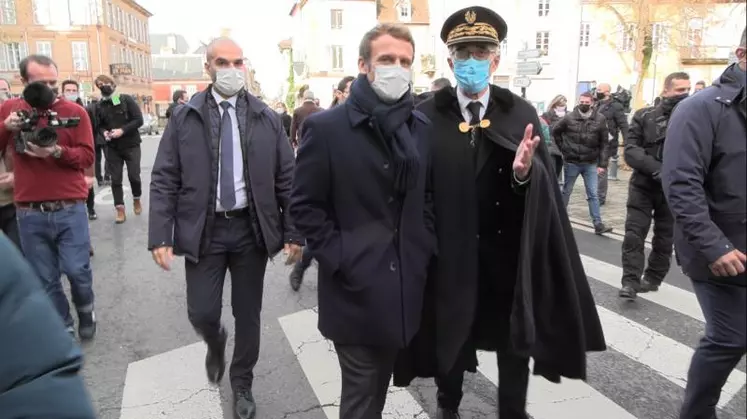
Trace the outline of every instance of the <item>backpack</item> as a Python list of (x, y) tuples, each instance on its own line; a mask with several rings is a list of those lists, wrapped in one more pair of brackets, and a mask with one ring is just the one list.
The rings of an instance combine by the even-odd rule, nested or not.
[(618, 85), (616, 92), (611, 94), (612, 99), (617, 102), (621, 104), (625, 113), (630, 113), (631, 109), (631, 104), (632, 96), (629, 90), (627, 90)]

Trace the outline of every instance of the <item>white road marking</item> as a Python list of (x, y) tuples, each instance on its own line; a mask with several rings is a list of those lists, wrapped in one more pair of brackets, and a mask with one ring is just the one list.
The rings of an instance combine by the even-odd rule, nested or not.
[[(341, 388), (341, 379), (340, 368), (333, 344), (324, 338), (317, 329), (318, 317), (316, 311), (309, 309), (280, 318), (279, 321), (309, 383), (323, 409), (328, 419), (339, 419), (339, 403)], [(382, 417), (386, 419), (430, 419), (421, 406), (405, 388), (390, 387), (387, 397), (387, 401)]]
[[(106, 186), (99, 189), (95, 191), (94, 201), (96, 205), (114, 205), (113, 193), (110, 186)], [(131, 189), (129, 186), (123, 185), (123, 196), (126, 202), (131, 195)]]
[[(649, 367), (665, 378), (685, 389), (688, 369), (694, 352), (690, 347), (602, 307), (597, 305), (598, 311), (608, 346), (621, 353)], [(747, 375), (734, 368), (722, 390), (718, 406), (723, 408), (741, 389), (747, 381)]]
[(223, 419), (224, 416), (218, 387), (209, 384), (203, 367), (206, 351), (205, 343), (199, 342), (129, 364), (126, 376), (122, 399), (120, 419)]
[[(565, 379), (559, 384), (552, 383), (541, 377), (531, 375), (527, 397), (527, 412), (535, 419), (600, 419), (635, 419), (637, 418), (583, 381)], [(495, 353), (478, 351), (478, 371), (496, 386), (498, 385), (498, 372), (497, 357)]]
[[(664, 283), (662, 284), (657, 292), (642, 293), (638, 294), (638, 297), (668, 308), (702, 322), (706, 322), (697, 299), (693, 293), (677, 287)], [(622, 269), (618, 266), (601, 261), (582, 254), (581, 259), (583, 263), (586, 274), (590, 277), (605, 283), (616, 288), (621, 286)], [(678, 269), (674, 265), (671, 269)]]

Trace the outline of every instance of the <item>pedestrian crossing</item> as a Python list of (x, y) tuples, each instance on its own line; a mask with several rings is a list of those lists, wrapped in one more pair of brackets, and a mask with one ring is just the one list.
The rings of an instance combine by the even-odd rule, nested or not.
[[(704, 325), (703, 316), (694, 293), (665, 283), (657, 293), (640, 294), (637, 303), (622, 302), (616, 298), (622, 272), (620, 267), (586, 255), (581, 256), (595, 299), (608, 346), (608, 352), (589, 354), (588, 381), (565, 380), (560, 384), (553, 384), (540, 377), (531, 377), (526, 408), (533, 419), (612, 419), (675, 418), (684, 392), (689, 364)], [(317, 330), (318, 315), (315, 308), (280, 317), (279, 322), (311, 388), (328, 419), (339, 418), (340, 370), (333, 346)], [(383, 417), (389, 419), (429, 419), (436, 406), (428, 406), (414, 390), (391, 387)], [(744, 418), (746, 376), (743, 361), (732, 373), (723, 388), (718, 407), (723, 410), (721, 418)], [(498, 368), (495, 353), (480, 352), (478, 374), (480, 380), (498, 386)], [(492, 412), (479, 412), (486, 416)]]

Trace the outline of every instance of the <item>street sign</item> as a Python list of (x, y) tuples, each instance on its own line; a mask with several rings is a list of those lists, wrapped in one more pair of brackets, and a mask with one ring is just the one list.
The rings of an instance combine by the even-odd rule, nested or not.
[(518, 52), (518, 59), (526, 60), (527, 59), (539, 58), (541, 56), (542, 52), (541, 50), (537, 49), (533, 49), (531, 50), (523, 50)]
[(521, 88), (526, 88), (530, 86), (531, 84), (531, 79), (527, 77), (521, 76), (523, 77), (518, 77), (514, 78), (513, 82), (513, 86)]
[(517, 75), (522, 76), (532, 76), (539, 75), (542, 70), (542, 67), (540, 63), (535, 61), (529, 61), (527, 62), (519, 62), (517, 65)]

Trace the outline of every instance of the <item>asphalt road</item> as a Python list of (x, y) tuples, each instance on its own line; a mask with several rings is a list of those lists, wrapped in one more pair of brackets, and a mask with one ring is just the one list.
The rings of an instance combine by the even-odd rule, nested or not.
[[(537, 389), (529, 411), (535, 419), (632, 418), (660, 419), (675, 418), (681, 401), (688, 358), (702, 331), (689, 283), (674, 265), (666, 282), (672, 286), (651, 298), (627, 304), (618, 300), (620, 242), (578, 230), (576, 235), (593, 291), (603, 319), (610, 350), (589, 356), (589, 382), (582, 390), (587, 392), (583, 397), (559, 396), (550, 407), (542, 405), (552, 394)], [(99, 329), (95, 341), (84, 347), (87, 361), (84, 373), (93, 401), (102, 419), (124, 419), (127, 410), (138, 406), (122, 406), (128, 365), (165, 353), (163, 359), (146, 368), (154, 375), (149, 381), (167, 380), (184, 369), (203, 376), (201, 344), (191, 346), (200, 352), (197, 357), (169, 362), (171, 351), (199, 342), (186, 317), (183, 260), (177, 259), (171, 272), (163, 272), (155, 265), (146, 249), (148, 197), (147, 193), (151, 168), (158, 142), (157, 137), (148, 137), (143, 144), (144, 214), (136, 218), (128, 206), (128, 221), (122, 225), (115, 225), (110, 190), (102, 188), (97, 199), (98, 220), (91, 223), (91, 234), (96, 253), (93, 263)], [(289, 289), (287, 278), (289, 270), (279, 257), (268, 266), (264, 291), (262, 348), (256, 375), (254, 393), (260, 410), (257, 418), (276, 419), (286, 418), (321, 419), (327, 418), (321, 405), (331, 405), (312, 377), (316, 373), (302, 355), (302, 349), (289, 343), (292, 339), (279, 319), (314, 308), (316, 304), (316, 271), (311, 269), (300, 292)], [(484, 369), (481, 374), (469, 375), (466, 380), (462, 414), (466, 418), (495, 418), (496, 390), (491, 372)], [(422, 411), (412, 414), (388, 412), (387, 418), (435, 418), (435, 388), (431, 380), (422, 380), (410, 388), (403, 398), (416, 400)], [(745, 418), (744, 358), (739, 366), (733, 391), (721, 414), (722, 419)], [(142, 405), (169, 404), (137, 418), (186, 419), (176, 407), (202, 391), (198, 389), (178, 400), (168, 400), (168, 395)], [(226, 418), (230, 418), (230, 390), (225, 382), (219, 392)], [(136, 393), (152, 384), (127, 378), (128, 392)], [(229, 299), (225, 298), (224, 322), (233, 330)], [(561, 406), (578, 413), (564, 417)], [(649, 342), (645, 349), (632, 346), (642, 340)], [(213, 415), (205, 413), (188, 417), (212, 419)], [(230, 296), (228, 280), (225, 296)], [(316, 363), (330, 362), (320, 358)]]

